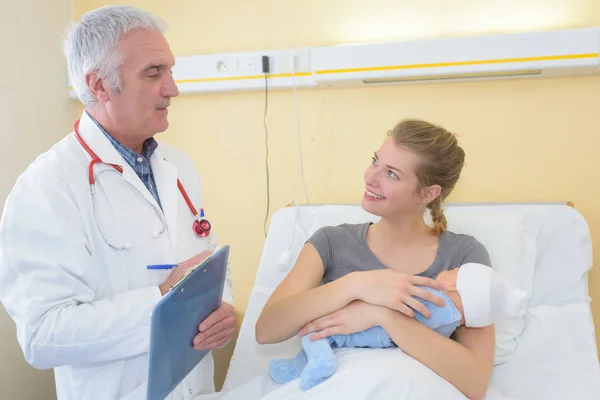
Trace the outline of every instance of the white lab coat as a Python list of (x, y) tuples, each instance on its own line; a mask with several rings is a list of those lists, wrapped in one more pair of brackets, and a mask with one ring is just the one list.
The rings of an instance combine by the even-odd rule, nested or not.
[[(83, 112), (79, 129), (81, 136), (104, 162), (121, 165), (124, 171), (122, 175), (106, 165), (95, 166), (98, 220), (108, 239), (115, 244), (130, 244), (129, 250), (113, 250), (103, 239), (95, 221), (88, 179), (88, 165), (91, 158), (71, 133), (38, 159), (18, 179), (6, 202), (0, 229), (0, 300), (16, 323), (18, 340), (28, 363), (39, 369), (54, 368), (58, 400), (115, 399), (145, 399), (148, 362), (150, 312), (161, 296), (158, 286), (171, 272), (166, 270), (147, 270), (146, 265), (182, 262), (217, 242), (214, 231), (208, 238), (199, 238), (192, 231), (193, 216), (177, 187), (178, 176), (198, 211), (201, 205), (201, 183), (191, 160), (184, 153), (161, 143), (151, 158), (151, 164), (168, 228), (159, 237), (152, 237), (161, 229), (160, 208), (140, 179), (87, 114)], [(190, 399), (199, 394), (213, 392), (213, 359), (210, 353), (172, 393), (169, 399)], [(223, 300), (233, 304), (229, 273)]]

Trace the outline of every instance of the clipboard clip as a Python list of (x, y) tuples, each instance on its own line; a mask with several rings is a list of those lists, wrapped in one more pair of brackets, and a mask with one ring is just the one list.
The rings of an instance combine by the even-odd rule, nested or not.
[(213, 253), (201, 261), (196, 265), (189, 268), (186, 271), (183, 275), (179, 280), (172, 284), (169, 290), (170, 291), (174, 289), (178, 286), (192, 273), (201, 266), (212, 257)]

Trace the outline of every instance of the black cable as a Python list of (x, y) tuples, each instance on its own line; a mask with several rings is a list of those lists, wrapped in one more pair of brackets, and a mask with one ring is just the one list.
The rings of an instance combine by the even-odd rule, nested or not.
[(268, 107), (268, 84), (267, 73), (265, 73), (265, 107), (263, 121), (265, 132), (265, 141), (266, 157), (265, 161), (266, 171), (267, 195), (267, 206), (263, 230), (264, 228), (265, 239), (267, 236), (267, 231), (266, 227), (270, 208), (270, 187), (269, 170), (268, 159), (269, 155), (268, 144), (268, 132), (266, 120)]

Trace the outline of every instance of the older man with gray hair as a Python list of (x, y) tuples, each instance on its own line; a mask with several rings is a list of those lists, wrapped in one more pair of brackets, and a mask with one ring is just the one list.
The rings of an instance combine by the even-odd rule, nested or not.
[[(152, 136), (167, 129), (169, 100), (179, 94), (171, 73), (175, 60), (164, 35), (165, 23), (150, 13), (129, 6), (106, 6), (83, 15), (69, 33), (65, 48), (71, 82), (85, 109), (71, 133), (31, 164), (19, 178), (7, 199), (0, 227), (0, 299), (17, 326), (17, 336), (27, 361), (38, 369), (54, 368), (58, 400), (111, 399), (144, 399), (146, 395), (151, 314), (154, 306), (187, 269), (218, 247), (217, 237), (201, 214), (201, 182), (192, 162), (183, 152), (156, 141)], [(229, 272), (221, 306), (200, 324), (192, 345), (199, 350), (208, 350), (225, 345), (235, 332), (235, 320)], [(202, 393), (214, 392), (212, 356), (210, 352), (172, 392), (169, 398), (190, 399)], [(174, 264), (174, 269), (150, 269), (153, 264)]]

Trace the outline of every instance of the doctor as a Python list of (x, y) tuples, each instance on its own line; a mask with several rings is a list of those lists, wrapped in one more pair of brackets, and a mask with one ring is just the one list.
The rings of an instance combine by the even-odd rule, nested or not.
[[(54, 368), (58, 400), (113, 399), (145, 399), (148, 359), (150, 315), (154, 306), (169, 287), (195, 261), (217, 246), (217, 238), (207, 222), (196, 215), (201, 207), (201, 182), (189, 157), (172, 147), (157, 143), (152, 136), (167, 129), (169, 100), (179, 94), (170, 71), (175, 61), (164, 35), (165, 26), (156, 16), (132, 7), (110, 5), (82, 16), (67, 38), (65, 49), (71, 81), (85, 109), (73, 132), (32, 163), (19, 178), (7, 199), (0, 227), (0, 299), (17, 326), (17, 336), (27, 362), (39, 369)], [(232, 338), (235, 327), (231, 288), (227, 284), (221, 307), (201, 323), (199, 335), (194, 340), (196, 349), (210, 349), (222, 346)], [(213, 359), (210, 353), (174, 391), (169, 398), (190, 399), (201, 393), (213, 392)], [(173, 270), (147, 269), (149, 265), (183, 262), (189, 260)]]

